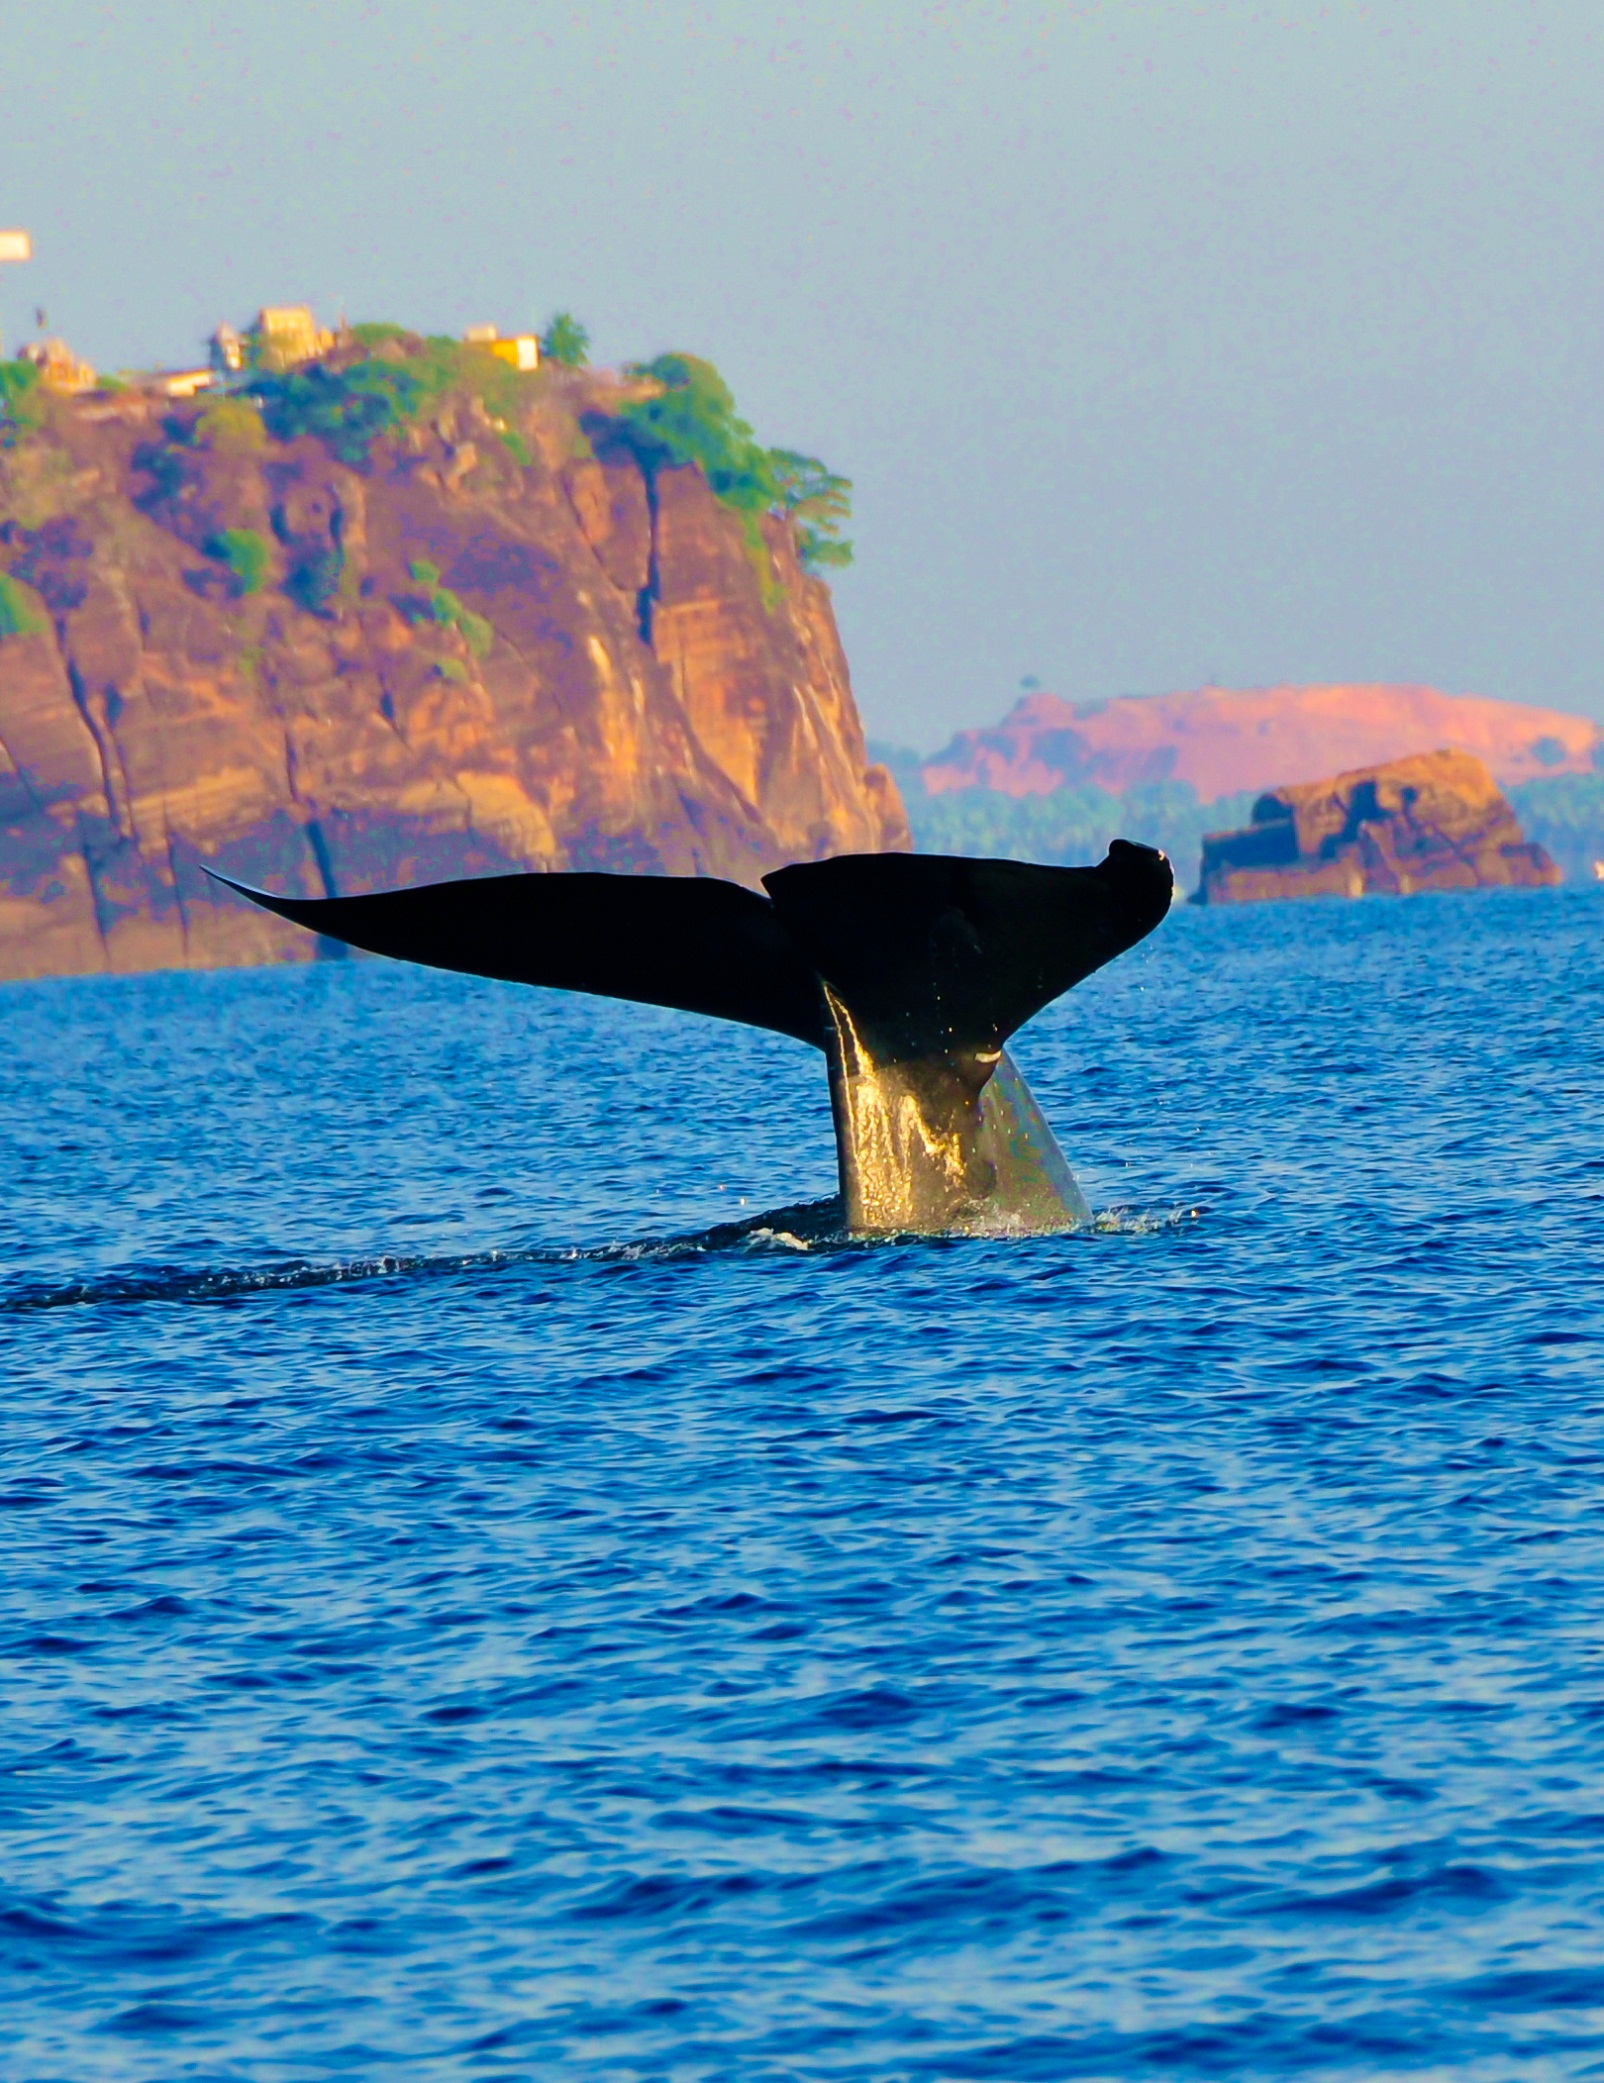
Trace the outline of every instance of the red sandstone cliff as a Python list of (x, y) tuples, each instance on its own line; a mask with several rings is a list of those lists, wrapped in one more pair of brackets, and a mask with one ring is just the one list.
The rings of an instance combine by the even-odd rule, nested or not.
[[(135, 396), (54, 402), (44, 427), (0, 452), (0, 573), (32, 632), (0, 636), (0, 977), (305, 959), (310, 937), (218, 891), (200, 871), (204, 860), (241, 879), (314, 895), (519, 868), (608, 868), (725, 875), (748, 883), (783, 861), (910, 844), (895, 784), (867, 756), (826, 586), (800, 569), (791, 525), (774, 516), (744, 528), (692, 467), (648, 472), (609, 430), (620, 393), (605, 378), (552, 371), (531, 387), (520, 428), (497, 422), (472, 395), (452, 395), (352, 466), (315, 438), (268, 441), (243, 405), (217, 417)], [(253, 591), (218, 552), (230, 532), (267, 560)]]
[(1020, 798), (1086, 782), (1118, 794), (1135, 785), (1171, 779), (1190, 784), (1204, 802), (1235, 791), (1302, 782), (1452, 744), (1480, 758), (1504, 785), (1561, 773), (1591, 773), (1604, 749), (1604, 731), (1593, 721), (1549, 709), (1408, 685), (1283, 686), (1243, 691), (1212, 687), (1189, 693), (1070, 704), (1051, 694), (1030, 695), (992, 729), (963, 732), (923, 767), (930, 793), (978, 785)]
[(1538, 887), (1559, 883), (1560, 873), (1541, 846), (1526, 842), (1511, 808), (1483, 763), (1461, 752), (1440, 751), (1345, 774), (1327, 782), (1277, 789), (1259, 797), (1250, 828), (1204, 838), (1198, 903), (1212, 904), (1325, 895), (1404, 894), (1501, 886)]

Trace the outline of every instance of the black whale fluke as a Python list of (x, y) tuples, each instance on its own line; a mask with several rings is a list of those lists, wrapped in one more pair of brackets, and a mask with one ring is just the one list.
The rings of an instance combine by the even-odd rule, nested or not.
[(1157, 851), (1117, 840), (1097, 867), (1061, 868), (1005, 861), (895, 854), (846, 856), (782, 868), (763, 879), (768, 897), (719, 880), (580, 873), (519, 874), (351, 897), (283, 898), (216, 876), (239, 894), (321, 935), (376, 953), (483, 976), (651, 1003), (769, 1028), (827, 1052), (846, 1221), (854, 1231), (1024, 1232), (1070, 1227), (1088, 1218), (1084, 1201), (1047, 1125), (1003, 1048), (1008, 1037), (1040, 1008), (1147, 935), (1166, 914), (1174, 887), (1169, 862)]
[(763, 896), (721, 880), (586, 873), (526, 873), (430, 885), (360, 896), (309, 899), (278, 897), (209, 873), (254, 902), (321, 935), (375, 953), (475, 975), (656, 1004), (762, 1026), (824, 1046), (816, 981)]

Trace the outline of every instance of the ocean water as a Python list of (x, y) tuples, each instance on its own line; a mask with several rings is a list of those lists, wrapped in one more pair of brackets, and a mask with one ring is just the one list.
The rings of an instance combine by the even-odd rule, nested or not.
[(816, 1246), (786, 1217), (733, 1244), (708, 1232), (833, 1187), (823, 1067), (799, 1045), (664, 1014), (372, 964), (6, 987), (0, 1259), (0, 2073), (11, 2083), (358, 2078), (954, 2079), (1604, 2076), (1604, 898), (1570, 891), (1176, 913), (1155, 938), (1025, 1029), (1016, 1050), (1100, 1214), (1093, 1233), (1049, 1240)]

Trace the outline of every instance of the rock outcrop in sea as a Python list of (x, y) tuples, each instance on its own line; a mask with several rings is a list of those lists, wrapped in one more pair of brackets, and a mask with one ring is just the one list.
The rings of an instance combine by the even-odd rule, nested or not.
[(242, 399), (177, 403), (136, 393), (52, 399), (0, 444), (0, 978), (305, 959), (309, 937), (216, 889), (200, 866), (308, 896), (531, 868), (710, 873), (750, 883), (778, 863), (910, 844), (895, 783), (868, 759), (826, 585), (803, 569), (793, 521), (721, 502), (700, 467), (645, 457), (621, 432), (629, 386), (596, 372), (551, 368), (520, 382), (511, 406), (457, 384), (368, 441), (362, 389), (301, 375), (298, 428)]
[(1552, 885), (1561, 873), (1541, 846), (1527, 842), (1508, 802), (1483, 762), (1465, 753), (1445, 749), (1346, 773), (1330, 781), (1278, 788), (1259, 796), (1247, 829), (1207, 836), (1203, 843), (1201, 881), (1194, 901), (1209, 904), (1329, 895), (1346, 896)]

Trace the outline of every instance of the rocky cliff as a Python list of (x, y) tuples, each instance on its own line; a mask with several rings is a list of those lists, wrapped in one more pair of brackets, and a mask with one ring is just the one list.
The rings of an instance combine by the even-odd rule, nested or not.
[(1187, 693), (1072, 703), (1046, 693), (1029, 695), (991, 729), (963, 732), (923, 766), (924, 786), (934, 795), (963, 788), (987, 788), (1021, 798), (1088, 783), (1114, 793), (1162, 781), (1185, 782), (1205, 801), (1242, 790), (1302, 782), (1452, 744), (1482, 759), (1503, 785), (1563, 774), (1589, 774), (1604, 763), (1604, 730), (1588, 719), (1544, 708), (1402, 684), (1281, 686), (1247, 691), (1210, 687)]
[(1513, 812), (1484, 763), (1462, 752), (1439, 751), (1344, 774), (1326, 782), (1275, 789), (1258, 798), (1248, 829), (1205, 837), (1197, 902), (1212, 904), (1323, 895), (1404, 894), (1501, 886), (1535, 887), (1558, 883), (1560, 873), (1543, 849), (1525, 840)]
[(498, 399), (450, 385), (376, 440), (362, 440), (350, 396), (319, 432), (296, 432), (244, 400), (180, 405), (135, 394), (52, 400), (0, 446), (0, 977), (304, 959), (309, 937), (218, 891), (201, 868), (317, 895), (522, 868), (710, 873), (748, 882), (783, 861), (910, 844), (895, 784), (868, 760), (826, 586), (801, 568), (793, 523), (778, 514), (740, 514), (714, 497), (700, 468), (655, 465), (621, 436), (622, 385), (594, 373), (549, 369)]

